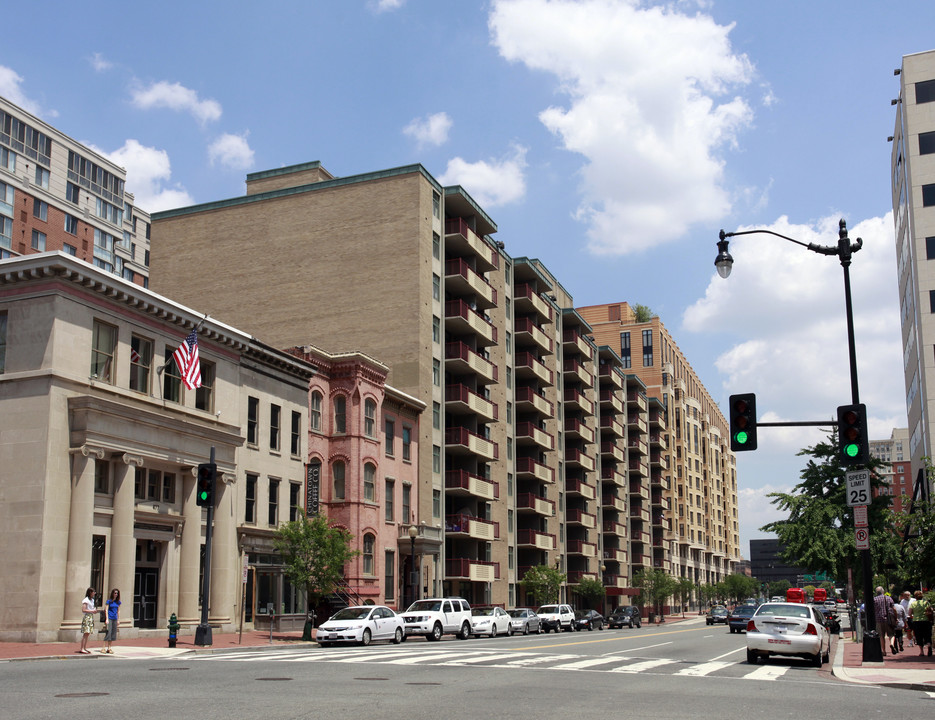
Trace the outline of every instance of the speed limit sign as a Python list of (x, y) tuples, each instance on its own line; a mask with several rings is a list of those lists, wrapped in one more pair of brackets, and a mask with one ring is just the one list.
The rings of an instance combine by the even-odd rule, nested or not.
[(870, 475), (869, 470), (863, 469), (859, 470), (846, 472), (846, 497), (847, 505), (852, 507), (862, 505), (869, 505), (871, 501)]

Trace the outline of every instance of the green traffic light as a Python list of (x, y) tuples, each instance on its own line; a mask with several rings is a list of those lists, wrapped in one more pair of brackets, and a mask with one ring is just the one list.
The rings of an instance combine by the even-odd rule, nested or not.
[(735, 436), (736, 442), (742, 445), (746, 444), (748, 441), (748, 433), (745, 431), (739, 431)]
[(852, 458), (856, 457), (859, 453), (859, 446), (854, 443), (850, 443), (845, 446), (844, 450), (847, 455)]

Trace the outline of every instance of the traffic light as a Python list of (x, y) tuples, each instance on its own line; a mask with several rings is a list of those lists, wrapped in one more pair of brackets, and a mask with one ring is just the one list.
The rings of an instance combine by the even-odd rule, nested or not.
[(217, 466), (213, 463), (203, 463), (198, 465), (198, 470), (196, 488), (196, 505), (204, 507), (212, 507), (214, 504), (214, 496), (215, 482)]
[(854, 404), (837, 407), (838, 425), (839, 460), (843, 466), (866, 465), (869, 460), (869, 445), (866, 418), (866, 407), (862, 404)]
[(756, 450), (757, 446), (756, 400), (754, 392), (730, 396), (729, 403), (730, 445), (732, 452)]

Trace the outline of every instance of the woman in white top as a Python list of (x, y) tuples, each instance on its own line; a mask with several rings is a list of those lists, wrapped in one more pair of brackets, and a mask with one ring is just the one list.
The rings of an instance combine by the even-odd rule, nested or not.
[(87, 645), (90, 633), (94, 630), (95, 597), (96, 591), (92, 588), (88, 588), (85, 597), (82, 602), (82, 611), (83, 615), (82, 620), (81, 630), (83, 634), (79, 653), (86, 654), (90, 654)]

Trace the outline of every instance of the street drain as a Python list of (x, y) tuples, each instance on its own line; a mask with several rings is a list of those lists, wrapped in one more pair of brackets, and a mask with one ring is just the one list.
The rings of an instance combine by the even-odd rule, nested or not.
[(260, 677), (255, 679), (258, 681), (291, 681), (293, 678), (285, 677)]
[(55, 695), (55, 697), (60, 698), (77, 698), (108, 696), (111, 693), (105, 692), (85, 692), (83, 693), (68, 693)]
[(426, 686), (438, 686), (442, 684), (438, 682), (409, 682), (405, 685)]
[(379, 677), (357, 677), (353, 680), (368, 681), (387, 681), (389, 678)]
[(150, 671), (186, 671), (190, 669), (186, 667), (159, 667), (157, 668), (149, 668)]

